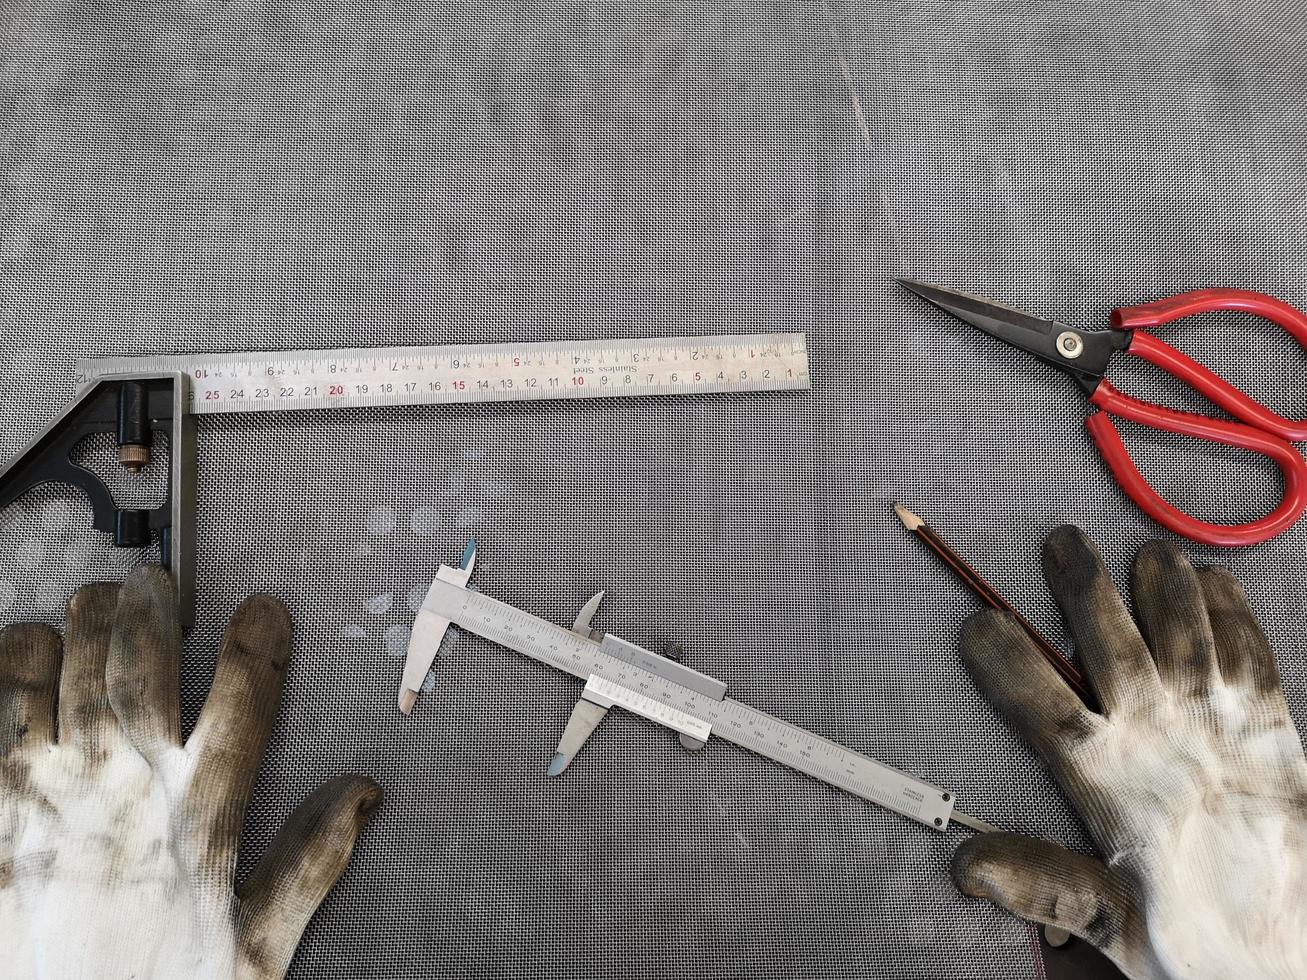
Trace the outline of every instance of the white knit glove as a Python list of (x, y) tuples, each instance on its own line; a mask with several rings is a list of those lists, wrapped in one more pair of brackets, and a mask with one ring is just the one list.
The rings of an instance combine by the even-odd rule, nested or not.
[(1088, 711), (1043, 659), (1011, 617), (992, 611), (969, 620), (962, 638), (963, 658), (978, 686), (1041, 755), (1080, 815), (1105, 860), (1090, 858), (1042, 841), (1005, 833), (980, 835), (959, 847), (952, 869), (962, 892), (991, 900), (1026, 918), (1057, 926), (1090, 941), (1135, 980), (1307, 978), (1307, 762), (1282, 692), (1272, 653), (1237, 581), (1223, 569), (1195, 570), (1174, 545), (1152, 541), (1137, 555), (1132, 582), (1139, 629), (1123, 604), (1093, 544), (1076, 528), (1058, 528), (1045, 543), (1045, 572), (1104, 712)]
[(96, 585), (81, 589), (70, 603), (65, 641), (47, 627), (27, 623), (0, 631), (0, 976), (28, 978), (282, 978), (309, 918), (345, 868), (360, 829), (382, 800), (378, 785), (359, 776), (340, 777), (319, 788), (294, 811), (247, 882), (233, 890), (238, 843), (256, 772), (276, 717), (292, 637), (289, 616), (278, 600), (257, 595), (239, 606), (223, 642), (210, 695), (188, 744), (180, 742), (179, 695), (180, 639), (175, 593), (169, 576), (155, 568), (141, 570), (122, 586)]

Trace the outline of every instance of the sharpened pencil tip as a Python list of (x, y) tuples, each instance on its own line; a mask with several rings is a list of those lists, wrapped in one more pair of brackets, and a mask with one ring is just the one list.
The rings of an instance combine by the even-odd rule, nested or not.
[(921, 527), (925, 522), (917, 515), (901, 504), (895, 504), (894, 508), (895, 512), (907, 530), (914, 531)]

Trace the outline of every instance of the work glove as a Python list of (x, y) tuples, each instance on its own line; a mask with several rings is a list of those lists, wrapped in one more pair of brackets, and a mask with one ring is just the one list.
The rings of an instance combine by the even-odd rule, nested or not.
[(1104, 859), (1078, 854), (1047, 842), (1009, 833), (982, 834), (960, 846), (953, 863), (953, 876), (963, 893), (991, 900), (1020, 916), (1063, 929), (1095, 945), (1135, 980), (1307, 978), (1307, 763), (1281, 688), (1272, 652), (1237, 581), (1222, 568), (1195, 569), (1172, 543), (1151, 542), (1139, 550), (1131, 578), (1138, 623), (1129, 614), (1092, 542), (1075, 527), (1053, 531), (1044, 548), (1044, 571), (1101, 705), (1101, 714), (1084, 707), (1009, 615), (989, 610), (965, 625), (961, 645), (966, 666), (980, 689), (1041, 756), (1081, 817)]
[(157, 567), (140, 570), (122, 586), (94, 585), (81, 589), (69, 604), (65, 638), (44, 625), (22, 624), (0, 631), (0, 976), (28, 978), (243, 978), (282, 978), (308, 921), (346, 866), (357, 836), (383, 797), (377, 784), (360, 776), (341, 776), (318, 788), (293, 812), (249, 878), (233, 889), (238, 843), (258, 767), (274, 723), (291, 646), (291, 622), (283, 604), (268, 595), (253, 596), (236, 610), (219, 653), (212, 689), (190, 740), (180, 741), (179, 680), (181, 643), (176, 595), (170, 576)]

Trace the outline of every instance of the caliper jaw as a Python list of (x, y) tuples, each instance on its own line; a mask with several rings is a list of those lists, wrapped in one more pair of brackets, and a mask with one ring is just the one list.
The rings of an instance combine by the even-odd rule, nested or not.
[[(608, 713), (608, 707), (586, 697), (584, 691), (571, 713), (548, 769), (548, 776), (555, 777), (561, 775)], [(596, 640), (602, 639), (602, 634), (592, 628), (592, 622), (606, 594), (602, 591), (590, 598), (582, 607), (573, 623), (572, 631), (585, 638)]]
[[(418, 613), (411, 634), (398, 699), (399, 710), (406, 716), (412, 713), (422, 686), (451, 624), (449, 620), (428, 611), (425, 602)], [(473, 538), (467, 544), (458, 568), (441, 564), (435, 580), (466, 588), (475, 569), (477, 543)]]

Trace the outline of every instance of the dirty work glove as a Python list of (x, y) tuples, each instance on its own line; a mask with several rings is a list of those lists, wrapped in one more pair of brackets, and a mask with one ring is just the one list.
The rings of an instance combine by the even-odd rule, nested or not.
[(180, 741), (179, 696), (180, 638), (176, 597), (171, 580), (160, 568), (137, 571), (123, 586), (95, 585), (80, 590), (69, 604), (65, 639), (48, 627), (25, 623), (0, 631), (0, 977), (161, 979), (282, 978), (309, 918), (345, 868), (356, 838), (382, 797), (378, 785), (359, 776), (341, 776), (317, 789), (293, 812), (248, 880), (233, 891), (238, 842), (258, 767), (276, 717), (291, 641), (290, 617), (279, 600), (255, 595), (238, 608), (223, 642), (210, 695), (188, 743)]
[(1046, 575), (1102, 707), (1102, 714), (1085, 709), (1009, 616), (989, 611), (967, 621), (962, 638), (963, 659), (979, 688), (1037, 750), (1081, 816), (1104, 860), (1076, 854), (1050, 843), (1005, 833), (979, 835), (960, 847), (953, 862), (954, 879), (965, 894), (989, 899), (1025, 918), (1062, 928), (1095, 944), (1131, 978), (1210, 978), (1222, 980), (1307, 977), (1307, 762), (1282, 692), (1272, 652), (1237, 581), (1222, 568), (1195, 570), (1173, 544), (1151, 541), (1137, 555), (1131, 582), (1139, 626), (1124, 605), (1092, 542), (1074, 527), (1053, 531), (1043, 549)]

